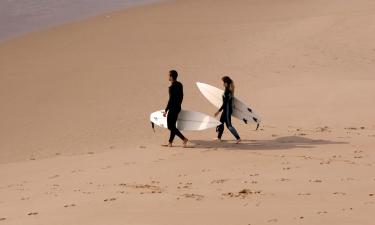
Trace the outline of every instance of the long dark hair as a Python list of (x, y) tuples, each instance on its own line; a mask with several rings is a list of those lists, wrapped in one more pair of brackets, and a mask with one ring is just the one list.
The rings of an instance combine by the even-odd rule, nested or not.
[(228, 76), (224, 76), (223, 78), (222, 76), (222, 81), (227, 84), (226, 90), (227, 88), (231, 93), (233, 97), (234, 95), (235, 88), (233, 80)]

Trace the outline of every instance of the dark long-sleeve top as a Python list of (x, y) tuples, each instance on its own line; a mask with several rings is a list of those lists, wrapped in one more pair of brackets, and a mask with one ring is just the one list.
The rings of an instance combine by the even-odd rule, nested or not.
[(224, 92), (223, 97), (223, 103), (219, 110), (219, 112), (223, 111), (225, 113), (229, 113), (231, 115), (233, 111), (233, 103), (232, 105), (233, 100), (233, 96), (230, 90), (228, 89), (227, 88)]
[(183, 86), (180, 82), (176, 81), (175, 80), (169, 88), (169, 100), (167, 106), (165, 110), (167, 112), (170, 110), (181, 110), (181, 106), (183, 99)]

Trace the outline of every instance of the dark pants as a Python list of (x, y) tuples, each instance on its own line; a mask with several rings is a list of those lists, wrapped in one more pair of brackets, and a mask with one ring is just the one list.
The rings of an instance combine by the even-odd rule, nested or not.
[(169, 143), (172, 143), (176, 135), (183, 140), (187, 139), (182, 135), (182, 133), (176, 128), (176, 124), (180, 110), (175, 110), (171, 109), (173, 110), (169, 110), (167, 117), (167, 121), (168, 129), (170, 130), (170, 134)]
[(230, 131), (235, 137), (238, 141), (240, 138), (240, 137), (237, 132), (235, 128), (232, 126), (231, 121), (231, 114), (224, 112), (223, 112), (220, 118), (220, 122), (223, 124), (221, 124), (218, 126), (217, 126), (216, 130), (218, 134), (218, 137), (220, 140), (224, 131), (224, 123), (225, 123), (227, 127)]

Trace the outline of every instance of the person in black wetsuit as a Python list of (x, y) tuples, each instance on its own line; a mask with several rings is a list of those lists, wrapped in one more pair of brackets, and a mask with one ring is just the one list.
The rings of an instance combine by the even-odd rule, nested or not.
[(178, 75), (177, 71), (173, 70), (172, 70), (170, 71), (169, 72), (169, 81), (171, 82), (171, 86), (169, 88), (169, 100), (166, 108), (163, 115), (164, 117), (167, 116), (167, 122), (168, 128), (170, 131), (170, 136), (168, 144), (167, 144), (161, 146), (168, 147), (172, 147), (173, 139), (174, 141), (175, 135), (176, 135), (183, 140), (183, 146), (186, 147), (188, 140), (176, 127), (176, 123), (178, 118), (178, 116), (181, 110), (181, 106), (183, 99), (183, 85), (179, 82), (177, 80)]
[(239, 135), (235, 128), (232, 126), (231, 121), (231, 117), (233, 110), (233, 102), (234, 88), (234, 84), (231, 78), (225, 75), (222, 79), (225, 89), (223, 96), (223, 103), (220, 109), (215, 113), (215, 118), (222, 110), (222, 113), (220, 119), (221, 125), (217, 126), (216, 130), (218, 134), (217, 139), (221, 141), (221, 139), (224, 129), (224, 123), (225, 123), (227, 127), (234, 136), (235, 136), (237, 144), (241, 142), (240, 136)]

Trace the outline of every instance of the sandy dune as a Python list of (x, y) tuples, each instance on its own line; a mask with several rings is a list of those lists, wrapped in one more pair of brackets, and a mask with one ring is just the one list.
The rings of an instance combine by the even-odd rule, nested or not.
[[(127, 10), (31, 34), (0, 44), (0, 179), (0, 224), (241, 224), (312, 224), (372, 225), (375, 207), (375, 152), (375, 104), (375, 41), (375, 2), (363, 0), (295, 1), (291, 0), (205, 1), (177, 1)], [(172, 68), (178, 69), (185, 89), (184, 108), (213, 114), (215, 110), (200, 94), (195, 85), (195, 80), (220, 86), (220, 77), (230, 74), (236, 83), (236, 95), (250, 103), (264, 119), (259, 131), (235, 120), (234, 124), (244, 140), (241, 145), (235, 145), (227, 131), (223, 143), (211, 142), (215, 130), (196, 133), (187, 132), (192, 148), (182, 150), (180, 141), (176, 140), (177, 147), (168, 150), (159, 147), (167, 138), (168, 132), (160, 128), (153, 134), (148, 119), (149, 112), (164, 108), (167, 100), (167, 71)]]

